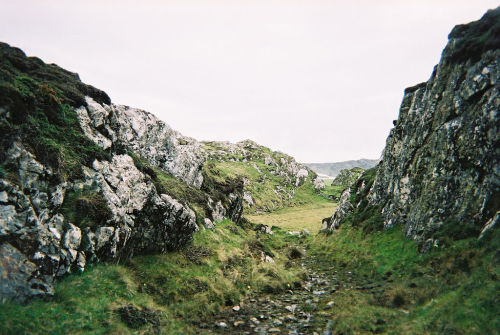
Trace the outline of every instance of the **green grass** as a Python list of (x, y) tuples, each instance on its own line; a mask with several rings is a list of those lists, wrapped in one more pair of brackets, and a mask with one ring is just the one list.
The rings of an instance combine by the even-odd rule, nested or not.
[[(85, 272), (68, 276), (56, 284), (54, 298), (49, 301), (36, 300), (26, 305), (7, 303), (0, 305), (1, 334), (148, 334), (157, 332), (163, 334), (195, 334), (201, 332), (197, 327), (200, 322), (212, 322), (213, 316), (222, 310), (238, 304), (245, 295), (267, 292), (280, 292), (300, 281), (303, 275), (301, 267), (290, 266), (286, 253), (287, 249), (297, 238), (275, 228), (275, 234), (262, 236), (251, 229), (245, 229), (227, 220), (219, 224), (215, 230), (207, 230), (196, 233), (192, 244), (183, 250), (162, 255), (147, 255), (133, 258), (126, 264), (115, 265), (101, 264), (89, 267)], [(136, 330), (129, 329), (121, 320), (116, 308), (127, 304), (159, 311), (161, 327), (157, 329), (150, 323)], [(264, 263), (260, 261), (261, 251), (272, 255), (276, 263)]]
[(329, 236), (320, 235), (311, 242), (310, 253), (316, 257), (320, 263), (332, 265), (343, 273), (352, 272), (352, 278), (344, 280), (348, 286), (334, 295), (336, 304), (333, 310), (334, 331), (350, 334), (366, 334), (374, 332), (397, 334), (495, 334), (500, 330), (499, 312), (500, 272), (497, 252), (500, 239), (498, 228), (491, 236), (489, 242), (478, 243), (475, 238), (454, 241), (447, 247), (437, 247), (427, 254), (420, 254), (417, 250), (417, 243), (404, 237), (400, 227), (396, 227), (386, 231), (374, 231), (368, 234), (361, 229), (344, 224), (340, 230)]
[(314, 234), (318, 232), (321, 228), (321, 223), (323, 218), (331, 216), (335, 209), (336, 205), (333, 203), (325, 200), (325, 201), (318, 202), (295, 207), (289, 207), (266, 214), (261, 214), (245, 215), (246, 218), (252, 222), (265, 224), (271, 226), (277, 226), (290, 231), (299, 231), (303, 229), (307, 229)]
[(81, 228), (90, 227), (95, 228), (101, 225), (111, 218), (112, 214), (110, 211), (102, 194), (91, 191), (71, 191), (66, 193), (62, 209), (63, 216), (70, 222)]
[[(252, 207), (245, 206), (245, 213), (258, 213), (275, 211), (286, 207), (297, 206), (325, 201), (319, 193), (314, 190), (313, 186), (310, 182), (312, 177), (308, 177), (308, 182), (304, 182), (295, 189), (295, 193), (293, 194), (294, 187), (285, 181), (285, 177), (281, 176), (276, 176), (271, 174), (272, 168), (266, 165), (263, 160), (255, 160), (250, 162), (214, 161), (210, 161), (205, 164), (203, 168), (204, 182), (202, 189), (213, 194), (213, 190), (217, 188), (223, 191), (224, 187), (219, 186), (215, 187), (212, 185), (228, 185), (235, 188), (240, 184), (245, 190), (250, 192), (255, 203)], [(279, 196), (275, 191), (277, 186), (283, 188), (288, 194), (293, 195), (291, 199), (284, 193), (280, 192)], [(249, 183), (243, 186), (243, 178), (247, 179)], [(260, 172), (253, 166), (254, 164), (259, 168)], [(217, 199), (217, 194), (213, 196)]]

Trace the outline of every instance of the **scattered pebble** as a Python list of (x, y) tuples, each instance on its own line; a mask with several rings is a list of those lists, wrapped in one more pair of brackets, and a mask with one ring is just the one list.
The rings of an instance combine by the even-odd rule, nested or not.
[(227, 324), (224, 322), (219, 322), (215, 324), (218, 326), (216, 327), (223, 328), (227, 328)]
[(238, 320), (233, 323), (234, 327), (239, 327), (245, 324), (245, 322), (241, 320)]
[(259, 322), (256, 317), (252, 317), (251, 319), (250, 317), (250, 320), (253, 324), (258, 325), (260, 324), (260, 320)]
[(314, 293), (312, 294), (317, 295), (323, 295), (327, 293), (325, 290), (316, 290), (312, 292)]

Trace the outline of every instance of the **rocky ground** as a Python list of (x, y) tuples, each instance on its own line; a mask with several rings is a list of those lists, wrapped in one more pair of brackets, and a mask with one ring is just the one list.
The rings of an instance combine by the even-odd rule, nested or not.
[[(332, 334), (333, 323), (332, 319), (336, 293), (345, 290), (377, 290), (377, 285), (370, 282), (360, 281), (352, 272), (338, 268), (324, 262), (312, 255), (306, 255), (302, 258), (297, 260), (295, 265), (301, 266), (307, 276), (300, 286), (291, 287), (285, 292), (275, 292), (248, 298), (239, 305), (230, 307), (224, 312), (212, 319), (199, 325), (200, 332), (206, 333), (229, 334)], [(303, 246), (298, 246), (300, 251)]]

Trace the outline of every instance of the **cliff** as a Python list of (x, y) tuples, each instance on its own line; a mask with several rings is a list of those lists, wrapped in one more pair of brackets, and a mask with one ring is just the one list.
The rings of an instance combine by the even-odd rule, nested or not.
[(500, 8), (488, 11), (479, 21), (455, 27), (450, 34), (448, 43), (439, 62), (428, 81), (406, 89), (396, 124), (389, 134), (381, 161), (378, 165), (375, 177), (367, 175), (345, 192), (327, 230), (334, 230), (340, 223), (348, 221), (357, 224), (369, 217), (372, 224), (389, 228), (395, 225), (402, 225), (406, 236), (421, 242), (425, 250), (445, 239), (458, 239), (473, 236), (478, 237), (484, 229), (489, 229), (498, 221), (500, 205), (500, 172), (499, 168), (500, 138), (499, 126), (500, 92)]

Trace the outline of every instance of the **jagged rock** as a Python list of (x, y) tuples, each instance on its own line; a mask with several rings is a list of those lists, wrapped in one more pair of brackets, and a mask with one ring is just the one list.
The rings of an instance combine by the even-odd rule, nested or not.
[(493, 229), (500, 220), (500, 211), (497, 211), (496, 215), (493, 217), (486, 223), (481, 231), (479, 238), (480, 239), (481, 239), (492, 229)]
[(39, 274), (36, 265), (28, 260), (21, 252), (8, 243), (2, 243), (0, 246), (0, 276), (0, 300), (3, 303), (9, 300), (15, 300), (20, 302), (24, 302), (32, 298), (40, 296), (50, 296), (54, 294), (52, 286), (45, 281), (38, 278)]
[(230, 219), (234, 222), (239, 222), (243, 212), (243, 197), (241, 194), (235, 193), (231, 193), (229, 194), (229, 198), (230, 204), (228, 210), (228, 215)]
[(261, 252), (261, 262), (266, 263), (275, 263), (274, 259), (270, 256), (266, 254), (263, 252)]
[(133, 151), (149, 161), (150, 165), (159, 167), (190, 185), (199, 188), (203, 181), (201, 170), (205, 157), (199, 143), (193, 139), (185, 137), (151, 114), (142, 110), (119, 105), (109, 105), (96, 103), (92, 98), (86, 97), (87, 107), (80, 107), (77, 111), (82, 129), (86, 135), (98, 145), (105, 149), (113, 145), (121, 146)]
[(270, 235), (274, 234), (274, 233), (268, 225), (262, 224), (258, 224), (255, 229), (257, 231), (264, 234), (268, 234)]
[(351, 193), (351, 188), (346, 188), (342, 193), (336, 210), (332, 216), (329, 221), (325, 221), (323, 224), (322, 231), (327, 231), (332, 232), (339, 228), (342, 220), (352, 213), (354, 208), (350, 201)]
[(318, 177), (316, 177), (313, 181), (314, 189), (317, 190), (321, 190), (325, 188), (325, 185), (324, 180)]
[[(80, 246), (82, 233), (81, 234), (81, 229), (77, 227), (72, 224), (69, 224), (69, 228), (66, 232), (64, 236), (64, 239), (63, 246), (68, 249), (78, 250)], [(50, 227), (49, 230), (51, 229)]]
[(298, 186), (299, 186), (302, 181), (305, 180), (305, 179), (308, 175), (309, 174), (307, 170), (303, 168), (302, 168), (296, 173), (295, 178), (296, 176), (296, 181), (295, 185)]
[(215, 227), (215, 225), (210, 219), (206, 218), (204, 220), (204, 227), (208, 229), (214, 229)]
[[(8, 293), (8, 287), (1, 291), (1, 298), (23, 301), (37, 295), (52, 295), (53, 278), (70, 273), (73, 268), (83, 272), (87, 263), (99, 260), (116, 260), (129, 257), (136, 253), (148, 251), (161, 252), (178, 248), (188, 242), (197, 227), (194, 211), (167, 195), (158, 195), (155, 188), (135, 166), (129, 155), (114, 155), (110, 161), (94, 161), (92, 168), (83, 167), (84, 180), (59, 184), (54, 187), (48, 187), (50, 175), (45, 167), (37, 162), (19, 143), (15, 143), (11, 160), (15, 160), (23, 173), (23, 183), (29, 187), (23, 192), (20, 187), (0, 179), (0, 191), (3, 195), (0, 205), (0, 237), (15, 246), (15, 252), (10, 249), (4, 249), (18, 259), (26, 259), (26, 267), (13, 267), (12, 271), (29, 271), (43, 290), (37, 291), (24, 290), (19, 289), (19, 296)], [(110, 212), (108, 222), (100, 222), (101, 226), (83, 229), (65, 220), (64, 216), (58, 212), (66, 192), (78, 192), (91, 191), (95, 194), (101, 194)], [(10, 273), (17, 283), (21, 283), (22, 274)], [(53, 190), (52, 194), (37, 191), (37, 187)]]
[(265, 164), (270, 166), (275, 165), (276, 165), (276, 162), (269, 156), (265, 156), (264, 160)]
[(252, 207), (254, 205), (254, 201), (250, 193), (248, 192), (244, 192), (243, 195), (243, 200), (247, 203), (248, 207)]
[[(1, 94), (14, 95), (2, 100), (0, 108), (0, 122), (3, 126), (0, 159), (2, 170), (0, 181), (0, 245), (2, 256), (2, 278), (9, 278), (0, 289), (0, 299), (11, 299), (25, 301), (35, 296), (52, 295), (54, 279), (76, 270), (83, 271), (87, 264), (98, 261), (120, 261), (140, 252), (163, 252), (180, 248), (188, 242), (197, 228), (196, 216), (187, 204), (164, 194), (155, 172), (157, 168), (198, 190), (203, 182), (202, 167), (207, 157), (199, 142), (183, 136), (152, 115), (144, 111), (112, 104), (108, 96), (103, 92), (80, 82), (78, 75), (28, 57), (23, 52), (0, 42), (0, 65), (4, 69), (5, 91)], [(41, 105), (35, 96), (39, 92), (33, 87), (31, 102), (19, 106), (11, 102), (20, 99), (13, 83), (16, 76), (36, 77), (32, 82), (50, 86), (64, 105), (54, 101), (54, 106)], [(215, 216), (222, 220), (226, 215), (237, 220), (241, 216), (242, 196), (237, 190), (232, 190), (214, 204)], [(63, 132), (52, 138), (48, 134), (44, 139), (50, 146), (32, 138), (36, 131), (39, 116), (57, 132), (61, 129), (68, 130), (67, 135)], [(8, 59), (14, 53), (17, 65), (14, 72)], [(35, 121), (25, 128), (17, 127), (31, 117)], [(135, 158), (149, 162), (139, 169)], [(66, 120), (60, 125), (59, 118)]]
[(406, 89), (397, 125), (390, 133), (370, 198), (373, 205), (384, 205), (383, 212), (386, 227), (403, 223), (406, 236), (421, 240), (428, 237), (446, 221), (453, 220), (481, 226), (493, 216), (497, 210), (494, 205), (500, 195), (500, 164), (496, 146), (500, 140), (499, 120), (500, 100), (500, 50), (487, 51), (476, 63), (456, 64), (446, 61), (447, 53), (452, 51), (453, 37), (443, 55), (444, 59), (436, 68), (430, 80), (426, 84)]
[(221, 222), (224, 218), (226, 214), (226, 211), (224, 207), (221, 202), (222, 201), (218, 201), (216, 204), (209, 196), (208, 201), (208, 206), (211, 211), (213, 222), (216, 223)]
[(355, 167), (351, 169), (342, 169), (340, 172), (332, 182), (332, 185), (341, 186), (350, 186), (360, 177), (364, 170), (359, 167)]
[[(352, 206), (357, 207), (367, 200), (372, 208), (381, 208), (385, 228), (397, 225), (403, 225), (406, 236), (429, 246), (434, 233), (444, 225), (467, 225), (475, 228), (477, 234), (488, 225), (499, 209), (500, 189), (500, 156), (497, 151), (500, 140), (500, 49), (496, 40), (490, 40), (496, 34), (487, 34), (492, 22), (498, 22), (500, 15), (500, 7), (487, 12), (480, 21), (455, 27), (449, 36), (449, 41), (438, 64), (427, 82), (406, 89), (400, 110), (399, 117), (387, 140), (382, 159), (378, 167), (373, 186), (366, 197)], [(339, 217), (345, 210), (344, 206), (339, 206)]]

